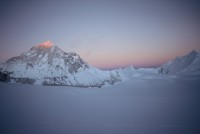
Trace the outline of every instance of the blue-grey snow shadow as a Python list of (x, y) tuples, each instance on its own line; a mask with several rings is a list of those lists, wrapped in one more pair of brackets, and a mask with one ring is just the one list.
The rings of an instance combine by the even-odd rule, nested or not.
[(46, 134), (53, 134), (57, 133), (66, 134), (103, 134), (131, 134), (135, 133), (148, 134), (155, 134), (159, 133), (166, 134), (198, 134), (200, 131), (200, 86), (199, 79), (191, 80), (180, 79), (174, 80), (150, 80), (139, 81), (134, 80), (109, 87), (99, 88), (83, 88), (61, 87), (49, 87), (13, 84), (0, 83), (0, 121), (1, 125), (0, 133), (5, 134), (24, 134), (35, 134), (39, 133)]

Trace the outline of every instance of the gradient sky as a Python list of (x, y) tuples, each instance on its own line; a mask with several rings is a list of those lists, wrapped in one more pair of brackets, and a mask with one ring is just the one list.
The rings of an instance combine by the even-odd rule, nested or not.
[(159, 65), (178, 56), (184, 55), (195, 49), (196, 50), (200, 51), (200, 2), (191, 0), (186, 1), (184, 0), (132, 0), (123, 0), (119, 1), (115, 0), (71, 0), (67, 1), (55, 0), (28, 1), (7, 0), (0, 2), (0, 60), (4, 60), (14, 56), (20, 55), (21, 53), (29, 50), (32, 46), (48, 40), (57, 45), (66, 52), (71, 51), (77, 52), (85, 61), (92, 65), (103, 69), (107, 69), (127, 66), (132, 65), (135, 67), (154, 67)]

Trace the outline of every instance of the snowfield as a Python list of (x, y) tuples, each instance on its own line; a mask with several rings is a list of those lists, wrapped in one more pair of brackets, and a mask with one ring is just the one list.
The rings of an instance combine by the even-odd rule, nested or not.
[(84, 88), (60, 86), (45, 86), (29, 85), (9, 83), (0, 83), (0, 133), (3, 134), (200, 134), (200, 76), (159, 76), (151, 73), (154, 72), (150, 70), (149, 73), (134, 73), (129, 80), (125, 80), (119, 83), (112, 85), (107, 84), (101, 88), (92, 87), (88, 88)]

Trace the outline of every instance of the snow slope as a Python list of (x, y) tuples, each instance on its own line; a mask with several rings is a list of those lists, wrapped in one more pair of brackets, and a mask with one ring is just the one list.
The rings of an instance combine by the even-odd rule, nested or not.
[(182, 75), (200, 75), (200, 53), (196, 51), (193, 51), (191, 52), (187, 55), (182, 57), (178, 57), (174, 60), (162, 65), (162, 66), (158, 68), (159, 73), (164, 74)]

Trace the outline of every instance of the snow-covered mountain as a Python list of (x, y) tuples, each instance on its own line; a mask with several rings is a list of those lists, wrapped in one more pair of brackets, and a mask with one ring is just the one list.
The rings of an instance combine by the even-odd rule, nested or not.
[(200, 53), (193, 51), (187, 55), (182, 57), (179, 57), (172, 61), (166, 63), (157, 68), (146, 68), (134, 69), (132, 65), (121, 70), (121, 68), (110, 71), (103, 71), (96, 68), (88, 64), (77, 54), (73, 52), (69, 52), (67, 53), (62, 50), (51, 42), (49, 41), (34, 46), (28, 51), (23, 53), (19, 56), (11, 58), (5, 62), (0, 64), (0, 81), (18, 83), (32, 84), (41, 85), (59, 85), (68, 86), (91, 87), (100, 87), (106, 83), (113, 84), (117, 82), (129, 80), (134, 78), (139, 79), (137, 78), (147, 79), (151, 78), (162, 77), (158, 74), (168, 74), (172, 75), (189, 74), (200, 75)]
[(158, 72), (162, 74), (170, 74), (175, 75), (184, 74), (199, 75), (200, 73), (200, 53), (194, 50), (193, 51), (186, 55), (182, 57), (177, 57), (175, 60), (167, 62), (167, 63), (162, 65), (158, 68)]
[(51, 42), (48, 41), (41, 44), (34, 46), (27, 52), (21, 54), (20, 56), (11, 58), (4, 63), (0, 65), (0, 80), (10, 82), (23, 83), (43, 85), (60, 85), (73, 86), (88, 87), (93, 86), (100, 87), (106, 83), (114, 84), (116, 82), (122, 80), (116, 71), (102, 71), (96, 68), (91, 66), (84, 61), (79, 55), (73, 52), (69, 52), (67, 53), (62, 50)]

